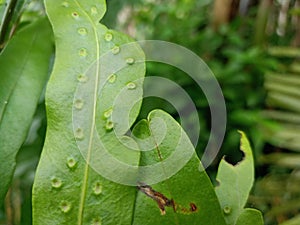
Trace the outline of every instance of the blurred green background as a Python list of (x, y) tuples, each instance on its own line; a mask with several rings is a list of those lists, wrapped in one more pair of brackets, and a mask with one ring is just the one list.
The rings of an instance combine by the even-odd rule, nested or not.
[[(236, 164), (242, 157), (239, 151), (239, 136), (237, 130), (244, 130), (249, 137), (254, 151), (256, 163), (256, 182), (248, 203), (252, 207), (260, 209), (264, 213), (265, 225), (285, 225), (300, 224), (300, 73), (300, 0), (294, 0), (143, 0), (107, 0), (108, 10), (102, 22), (109, 27), (126, 33), (138, 40), (151, 39), (170, 41), (188, 48), (201, 57), (207, 64), (215, 75), (222, 89), (226, 102), (228, 123), (225, 139), (218, 157), (208, 169), (209, 176), (214, 182), (217, 165), (224, 154), (227, 160)], [(42, 96), (27, 138), (18, 155), (18, 162), (13, 183), (7, 195), (4, 206), (0, 211), (0, 224), (31, 224), (31, 189), (35, 171), (43, 144), (46, 128), (44, 96)], [(164, 76), (182, 86), (193, 100), (197, 108), (201, 126), (201, 132), (196, 152), (201, 156), (210, 134), (210, 113), (208, 104), (202, 92), (189, 76), (178, 70), (166, 65), (147, 63), (147, 76)], [(4, 18), (4, 3), (15, 3), (10, 21), (6, 26), (6, 32), (0, 34), (0, 48), (4, 47), (7, 42), (20, 28), (46, 14), (41, 0), (6, 1), (2, 0), (0, 4), (0, 20)], [(145, 98), (140, 117), (145, 117), (150, 110), (156, 108), (164, 109), (177, 118), (178, 114), (168, 102), (157, 98)]]

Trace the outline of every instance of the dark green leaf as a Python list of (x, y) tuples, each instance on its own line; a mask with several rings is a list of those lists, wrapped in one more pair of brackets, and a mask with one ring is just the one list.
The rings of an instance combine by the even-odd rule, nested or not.
[[(216, 224), (220, 225), (225, 223), (214, 189), (204, 169), (202, 166), (188, 137), (177, 122), (168, 114), (160, 110), (154, 110), (149, 115), (147, 120), (140, 121), (134, 129), (134, 134), (143, 140), (138, 141), (140, 147), (143, 152), (141, 159), (140, 166), (161, 164), (159, 168), (154, 165), (149, 173), (145, 173), (145, 179), (149, 180), (148, 177), (164, 177), (169, 178), (161, 182), (153, 185), (154, 190), (158, 191), (165, 195), (170, 199), (174, 200), (176, 208), (175, 214), (173, 207), (166, 207), (166, 215), (161, 215), (158, 205), (154, 200), (150, 198), (140, 191), (137, 196), (135, 207), (134, 218), (133, 224), (153, 225), (158, 224), (162, 225), (173, 224)], [(146, 151), (148, 146), (158, 146), (152, 151)], [(194, 204), (198, 209), (192, 212), (190, 204)], [(164, 137), (162, 141), (160, 137)], [(145, 181), (142, 178), (141, 182)]]
[(0, 189), (0, 198), (2, 201), (12, 177), (15, 166), (15, 158), (18, 151), (26, 137), (27, 132), (29, 128), (39, 99), (48, 77), (49, 60), (52, 52), (51, 31), (50, 25), (45, 18), (26, 27), (15, 36), (3, 51), (0, 57), (1, 78), (0, 87), (0, 152), (1, 156), (0, 161), (0, 170), (2, 174), (2, 179)]

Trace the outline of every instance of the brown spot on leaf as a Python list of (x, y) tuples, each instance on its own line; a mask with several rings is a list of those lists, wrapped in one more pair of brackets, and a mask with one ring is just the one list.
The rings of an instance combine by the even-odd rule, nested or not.
[(172, 207), (175, 213), (188, 214), (194, 213), (198, 211), (196, 204), (192, 203), (188, 204), (190, 205), (190, 208), (188, 209), (178, 204), (172, 199), (167, 198), (165, 195), (159, 192), (154, 190), (151, 186), (144, 184), (140, 184), (136, 187), (138, 187), (138, 189), (149, 197), (156, 201), (160, 210), (162, 216), (166, 214), (165, 207)]
[(159, 192), (154, 190), (151, 186), (144, 184), (140, 184), (142, 185), (138, 185), (138, 189), (149, 197), (156, 201), (160, 210), (162, 216), (166, 214), (165, 207), (173, 207), (173, 208), (175, 212), (175, 203), (173, 199), (168, 199), (166, 196)]
[(194, 203), (190, 203), (190, 211), (192, 212), (196, 212), (197, 211), (197, 207)]

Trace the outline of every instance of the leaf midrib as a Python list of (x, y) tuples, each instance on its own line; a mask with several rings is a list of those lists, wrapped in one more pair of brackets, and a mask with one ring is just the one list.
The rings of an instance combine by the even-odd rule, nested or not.
[(100, 67), (99, 63), (100, 53), (100, 49), (98, 40), (99, 40), (96, 27), (93, 20), (91, 18), (88, 13), (86, 13), (82, 6), (80, 4), (77, 0), (75, 0), (75, 4), (81, 9), (83, 13), (89, 21), (92, 26), (96, 43), (96, 74), (94, 90), (93, 106), (92, 121), (89, 139), (89, 141), (86, 159), (86, 165), (85, 163), (83, 182), (81, 191), (79, 207), (78, 219), (78, 223), (79, 225), (83, 224), (84, 205), (86, 197), (89, 169), (89, 165), (91, 154), (92, 142), (94, 134), (95, 121), (96, 109), (97, 89), (99, 84), (99, 71)]

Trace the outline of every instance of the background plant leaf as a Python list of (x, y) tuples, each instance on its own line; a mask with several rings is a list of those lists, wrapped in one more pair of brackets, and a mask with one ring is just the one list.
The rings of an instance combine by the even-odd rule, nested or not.
[(46, 19), (42, 19), (32, 24), (27, 26), (14, 37), (3, 51), (0, 57), (1, 78), (0, 87), (0, 152), (1, 156), (0, 161), (0, 170), (2, 173), (2, 179), (0, 187), (0, 200), (2, 201), (13, 175), (16, 155), (26, 137), (29, 128), (37, 105), (41, 94), (48, 77), (48, 70), (50, 58), (52, 51), (51, 29), (49, 23)]
[(240, 215), (237, 220), (236, 225), (263, 225), (264, 223), (263, 218), (261, 212), (255, 209), (245, 208)]
[(300, 216), (298, 216), (300, 215), (296, 216), (282, 223), (279, 224), (281, 225), (298, 225), (300, 222)]
[(227, 224), (235, 224), (240, 214), (241, 214), (246, 203), (251, 189), (254, 181), (254, 166), (252, 153), (250, 145), (244, 133), (240, 131), (241, 137), (241, 149), (245, 155), (243, 160), (234, 166), (230, 164), (223, 159), (222, 160), (219, 165), (217, 176), (217, 180), (220, 184), (215, 189), (222, 208), (223, 208)]

